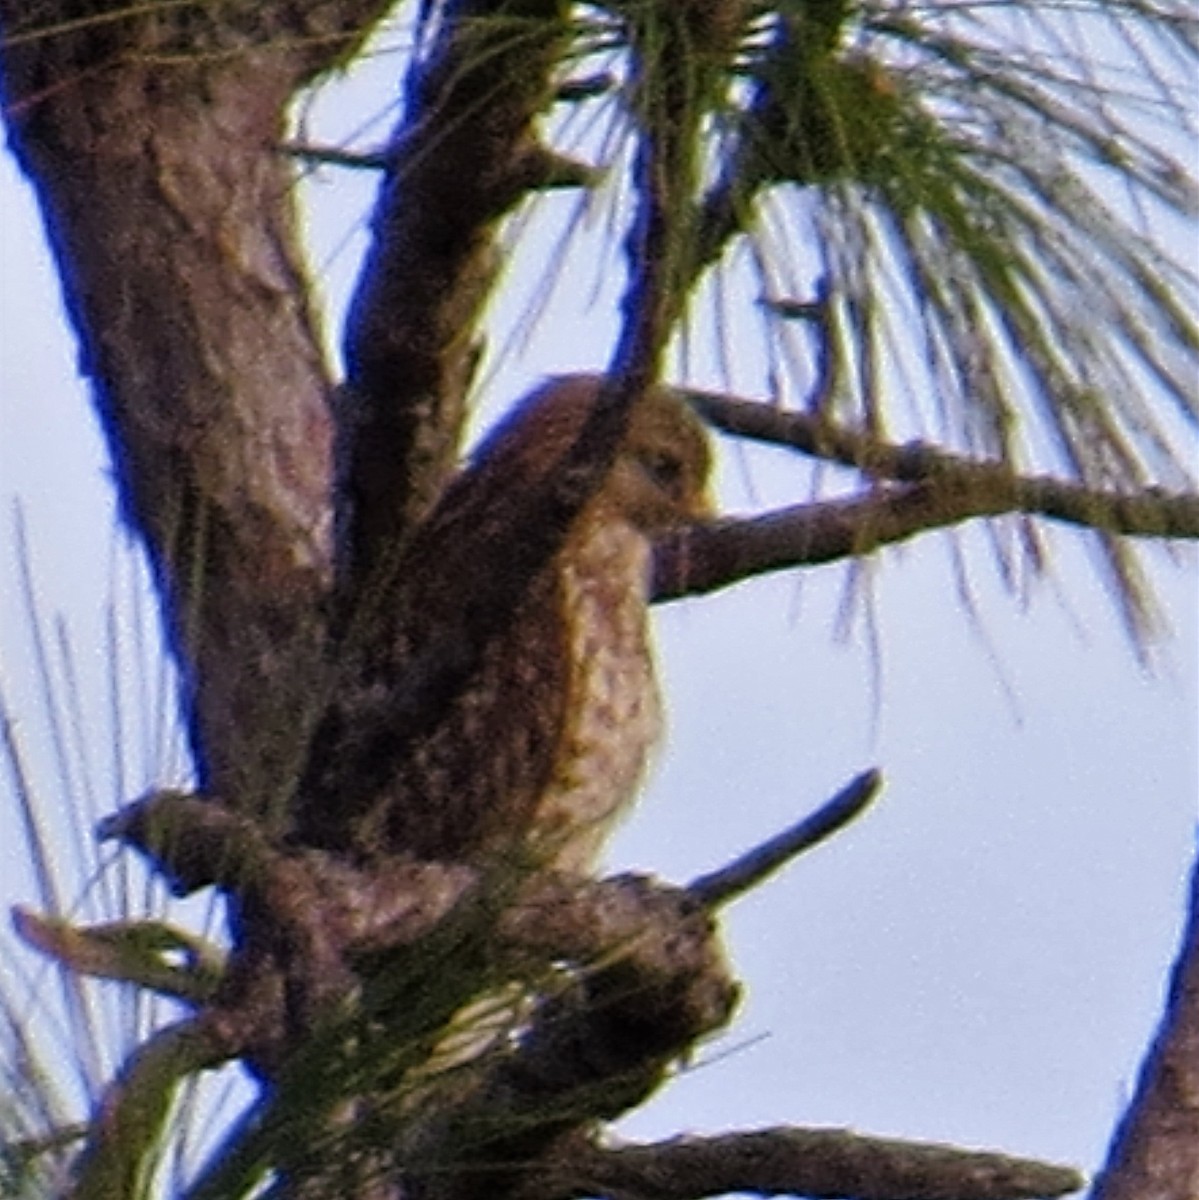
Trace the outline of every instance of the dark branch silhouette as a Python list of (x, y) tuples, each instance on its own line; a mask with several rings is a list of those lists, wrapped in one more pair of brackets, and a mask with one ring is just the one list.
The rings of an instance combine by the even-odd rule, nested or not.
[(873, 768), (857, 776), (819, 809), (724, 867), (694, 880), (688, 886), (689, 893), (709, 909), (721, 907), (756, 887), (795, 858), (829, 838), (859, 816), (872, 802), (882, 786), (882, 775)]

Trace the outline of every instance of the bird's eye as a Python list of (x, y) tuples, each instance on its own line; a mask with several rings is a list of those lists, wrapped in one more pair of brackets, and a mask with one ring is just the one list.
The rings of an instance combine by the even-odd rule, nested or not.
[(684, 465), (678, 457), (667, 453), (658, 452), (641, 455), (639, 459), (641, 467), (655, 485), (673, 496), (681, 495), (684, 483)]

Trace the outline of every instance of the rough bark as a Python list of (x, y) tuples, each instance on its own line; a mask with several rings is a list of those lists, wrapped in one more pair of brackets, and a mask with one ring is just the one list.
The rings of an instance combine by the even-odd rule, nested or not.
[(1199, 1194), (1199, 862), (1192, 871), (1189, 907), (1160, 1025), (1140, 1073), (1137, 1088), (1110, 1146), (1108, 1160), (1092, 1191), (1092, 1200), (1189, 1200)]
[(556, 163), (535, 136), (534, 121), (551, 99), (553, 74), (564, 46), (567, 5), (558, 0), (459, 0), (441, 7), (439, 32), (425, 61), (417, 63), (406, 91), (407, 107), (388, 152), (389, 167), (373, 217), (373, 238), (354, 297), (345, 335), (348, 379), (339, 399), (340, 556), (348, 595), (357, 595), (393, 562), (394, 551), (437, 494), (457, 456), (467, 395), (479, 351), (476, 326), (500, 265), (495, 241), (499, 219), (530, 191), (555, 184)]
[(1082, 1177), (1069, 1169), (992, 1153), (973, 1152), (949, 1146), (865, 1137), (849, 1130), (774, 1128), (714, 1137), (684, 1137), (650, 1146), (626, 1145), (613, 1148), (573, 1145), (521, 1200), (576, 1200), (599, 1195), (627, 1200), (688, 1200), (744, 1192), (757, 1196), (804, 1196), (814, 1200), (961, 1200), (1017, 1200), (1022, 1197), (1058, 1197), (1081, 1188)]
[(291, 171), (275, 149), (284, 133), (286, 108), (301, 81), (351, 51), (386, 4), (259, 4), (129, 9), (5, 0), (0, 68), (10, 145), (37, 192), (86, 374), (109, 442), (125, 516), (146, 542), (185, 685), (185, 708), (198, 767), (205, 781), (251, 812), (277, 811), (304, 746), (305, 698), (317, 695), (324, 633), (321, 600), (329, 583), (331, 558), (329, 381), (319, 348), (294, 228)]

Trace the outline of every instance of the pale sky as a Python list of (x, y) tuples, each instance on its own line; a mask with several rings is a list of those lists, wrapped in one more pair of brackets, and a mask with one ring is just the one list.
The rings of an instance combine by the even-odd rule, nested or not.
[[(964, 614), (945, 540), (931, 536), (871, 559), (881, 657), (875, 659), (861, 617), (836, 636), (846, 573), (837, 567), (751, 582), (714, 597), (660, 609), (657, 627), (671, 732), (652, 786), (610, 850), (609, 863), (687, 881), (797, 818), (867, 765), (882, 768), (888, 788), (870, 815), (729, 912), (728, 950), (748, 990), (736, 1025), (623, 1131), (635, 1137), (786, 1123), (824, 1125), (1003, 1149), (1095, 1168), (1134, 1079), (1174, 949), (1199, 799), (1197, 598), (1194, 556), (1152, 555), (1152, 576), (1175, 632), (1154, 644), (1152, 674), (1137, 663), (1098, 583), (1081, 534), (1054, 530), (1058, 582), (1031, 579), (1023, 605), (998, 588), (981, 528), (971, 528), (961, 545), (976, 582), (983, 635)], [(111, 574), (113, 507), (106, 460), (86, 402), (29, 194), (6, 156), (0, 164), (0, 683), (48, 795), (58, 797), (20, 605), (10, 514), (18, 497), (27, 522), (42, 611), (62, 614), (80, 660), (83, 721), (107, 730), (105, 612)], [(502, 404), (546, 371), (600, 367), (608, 354), (611, 319), (581, 287), (555, 300), (547, 332), (521, 357), (511, 357), (488, 384), (488, 398)], [(721, 493), (726, 509), (748, 511), (747, 477), (761, 500), (802, 499), (807, 475), (786, 455), (756, 451), (748, 463), (725, 453)], [(332, 174), (312, 215), (315, 264), (335, 296), (353, 275), (352, 245), (328, 266), (328, 250), (352, 229), (355, 209)], [(30, 898), (10, 803), (0, 804), (0, 850), (7, 901)], [(137, 733), (125, 759), (172, 783), (180, 767), (160, 767)], [(131, 668), (122, 678), (131, 695), (155, 690), (150, 670)], [(498, 319), (493, 346), (522, 311), (514, 302)], [(102, 770), (101, 809), (115, 802), (113, 772)], [(120, 623), (153, 624), (122, 600)], [(551, 235), (532, 239), (553, 254)]]

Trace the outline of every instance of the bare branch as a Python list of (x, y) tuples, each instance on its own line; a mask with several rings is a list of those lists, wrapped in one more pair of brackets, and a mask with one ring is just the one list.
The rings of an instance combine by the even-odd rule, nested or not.
[(1095, 491), (1051, 480), (1004, 477), (989, 465), (978, 465), (977, 486), (971, 488), (968, 469), (947, 478), (933, 478), (922, 484), (888, 486), (859, 497), (798, 505), (757, 517), (693, 526), (667, 536), (656, 546), (654, 596), (661, 601), (708, 593), (761, 574), (867, 555), (883, 546), (972, 519), (1018, 513), (1040, 515), (1108, 532), (1157, 537), (1199, 538), (1199, 495), (1177, 495), (1149, 488), (1135, 496)]
[[(19, 907), (13, 909), (13, 924), (23, 941), (73, 972), (132, 984), (197, 1005), (213, 997), (226, 965), (223, 951), (196, 935), (171, 924), (154, 920), (124, 920), (77, 928), (62, 918), (44, 917)], [(173, 961), (176, 956), (183, 956), (182, 966)]]
[[(274, 880), (243, 881), (255, 903), (243, 907), (243, 937), (233, 964), (246, 974), (236, 987), (226, 987), (207, 1014), (243, 1039), (246, 1055), (272, 1084), (255, 1113), (220, 1149), (196, 1194), (225, 1195), (222, 1187), (248, 1165), (269, 1161), (330, 1176), (330, 1186), (311, 1195), (344, 1195), (336, 1181), (356, 1132), (337, 1119), (349, 1087), (368, 1106), (379, 1098), (377, 1144), (421, 1200), (497, 1200), (508, 1195), (561, 1139), (638, 1103), (668, 1075), (671, 1062), (702, 1036), (725, 1024), (737, 999), (711, 916), (685, 891), (632, 875), (599, 882), (550, 875), (505, 881), (502, 897), (475, 891), (443, 921), (417, 932), (385, 930), (371, 916), (359, 924), (377, 934), (369, 945), (337, 933), (339, 877), (322, 874), (318, 859), (302, 855), (291, 859), (314, 880), (302, 903), (294, 903), (285, 869), (273, 864)], [(494, 1053), (461, 1062), (449, 1073), (429, 1072), (428, 1052), (454, 1015), (486, 989), (496, 955), (507, 965), (501, 979), (537, 978), (536, 1003), (513, 1008), (512, 1030), (523, 1011), (519, 1039), (492, 1039)], [(331, 962), (325, 948), (344, 951), (360, 971), (355, 985), (321, 993), (316, 971), (324, 982), (344, 972), (345, 958)], [(409, 870), (405, 880), (414, 908), (427, 884), (441, 890), (440, 876), (421, 877)], [(299, 1022), (287, 1020), (301, 991), (326, 1003)], [(379, 881), (365, 872), (352, 891), (367, 898)], [(387, 873), (424, 866), (396, 860)], [(346, 1005), (361, 986), (361, 1005)], [(564, 965), (546, 975), (549, 961)]]
[(821, 807), (781, 833), (755, 847), (724, 867), (696, 879), (686, 889), (697, 901), (710, 910), (722, 907), (757, 886), (801, 854), (821, 843), (858, 817), (873, 800), (882, 786), (882, 776), (875, 768), (860, 774)]
[(426, 58), (413, 64), (405, 116), (387, 154), (390, 168), (373, 218), (374, 236), (355, 294), (344, 338), (349, 377), (338, 402), (339, 551), (346, 594), (354, 597), (369, 580), (376, 586), (402, 540), (428, 509), (454, 463), (478, 349), (473, 332), (499, 267), (495, 238), (498, 222), (528, 191), (543, 186), (555, 170), (534, 129), (534, 119), (553, 99), (552, 75), (568, 35), (567, 6), (559, 0), (456, 0), (441, 6), (437, 37)]
[[(539, 160), (528, 171), (528, 186), (545, 190), (595, 186), (600, 180), (601, 172), (591, 165), (554, 152), (546, 148), (537, 147), (531, 154)], [(356, 170), (387, 170), (392, 160), (384, 150), (366, 151), (353, 151), (334, 146), (291, 141), (284, 143), (280, 148), (282, 153), (306, 163), (317, 166), (327, 165)]]
[(1085, 1182), (1076, 1170), (1031, 1160), (940, 1145), (869, 1137), (838, 1129), (773, 1128), (708, 1138), (682, 1138), (655, 1145), (633, 1145), (610, 1149), (573, 1145), (554, 1165), (548, 1179), (542, 1178), (520, 1200), (574, 1200), (601, 1195), (614, 1200), (692, 1200), (741, 1192), (762, 1196), (800, 1196), (833, 1200), (1026, 1200), (1060, 1196), (1079, 1190)]
[(331, 145), (316, 145), (306, 142), (286, 141), (279, 148), (283, 154), (314, 166), (334, 166), (348, 169), (378, 171), (387, 169), (389, 156), (382, 150), (366, 151), (354, 151)]
[(657, 602), (712, 592), (760, 574), (868, 554), (888, 543), (900, 541), (927, 530), (963, 520), (967, 514), (948, 510), (929, 487), (909, 486), (889, 489), (860, 498), (802, 504), (757, 517), (727, 520), (693, 526), (668, 535), (655, 546), (653, 595)]
[(968, 515), (994, 515), (1004, 512), (1024, 512), (1124, 535), (1175, 538), (1199, 538), (1199, 494), (1173, 492), (1150, 486), (1133, 493), (1102, 490), (1046, 476), (1021, 476), (1006, 463), (978, 461), (921, 443), (895, 445), (838, 425), (821, 416), (702, 391), (682, 388), (682, 394), (713, 426), (736, 435), (798, 450), (805, 454), (858, 469), (868, 476), (904, 483), (935, 483), (947, 491), (952, 488), (969, 493), (985, 509)]
[(176, 894), (182, 896), (211, 885), (236, 889), (243, 880), (262, 878), (278, 853), (254, 821), (227, 808), (223, 803), (208, 796), (161, 789), (127, 805), (98, 824), (97, 839), (118, 841), (139, 851)]
[(631, 51), (630, 105), (639, 140), (632, 173), (638, 205), (627, 245), (632, 265), (620, 341), (613, 358), (612, 373), (638, 388), (657, 379), (666, 346), (704, 264), (697, 260), (698, 206), (703, 122), (710, 112), (719, 107), (742, 33), (753, 8), (744, 0), (720, 0), (716, 3), (626, 6), (622, 13)]
[(708, 392), (679, 389), (706, 420), (728, 433), (798, 450), (804, 454), (850, 467), (885, 483), (866, 493), (846, 499), (800, 504), (752, 518), (727, 520), (677, 531), (660, 541), (655, 556), (655, 599), (664, 600), (707, 593), (763, 573), (860, 556), (927, 531), (978, 518), (1021, 513), (1069, 523), (1108, 534), (1173, 539), (1199, 539), (1199, 493), (1180, 493), (1150, 486), (1133, 493), (1109, 491), (1043, 476), (1020, 476), (1004, 463), (981, 462), (921, 444), (893, 445), (810, 414)]
[[(373, 870), (361, 869), (321, 852), (279, 847), (264, 836), (260, 827), (212, 797), (161, 789), (128, 805), (100, 823), (98, 837), (122, 842), (141, 853), (179, 896), (214, 885), (242, 903), (267, 913), (272, 923), (299, 931), (306, 927), (336, 928), (336, 951), (351, 954), (371, 953), (406, 945), (431, 931), (477, 880), (477, 872), (463, 864), (395, 859)], [(297, 946), (307, 940), (302, 932), (292, 933)]]

